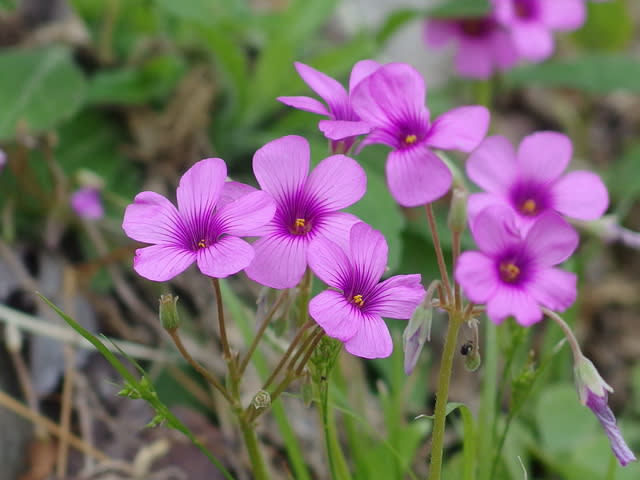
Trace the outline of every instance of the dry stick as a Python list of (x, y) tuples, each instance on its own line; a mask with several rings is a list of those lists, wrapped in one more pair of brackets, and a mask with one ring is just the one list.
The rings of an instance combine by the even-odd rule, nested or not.
[(297, 376), (301, 375), (304, 368), (314, 351), (317, 345), (322, 339), (326, 333), (320, 328), (314, 333), (315, 337), (312, 343), (308, 347), (304, 356), (298, 365), (295, 372)]
[(446, 297), (445, 299), (447, 304), (451, 304), (453, 298), (446, 265), (444, 258), (435, 220), (433, 209), (431, 204), (426, 204), (425, 209), (428, 222), (431, 232), (438, 265), (444, 288), (446, 293)]
[(173, 340), (176, 346), (183, 357), (194, 369), (204, 377), (206, 381), (220, 392), (229, 403), (231, 405), (235, 404), (232, 398), (229, 394), (216, 378), (211, 375), (210, 372), (203, 367), (194, 359), (191, 356), (185, 348), (176, 328), (172, 330), (166, 330)]
[[(20, 416), (45, 429), (50, 433), (59, 437), (62, 433), (60, 428), (56, 423), (41, 415), (33, 411), (4, 392), (0, 389), (0, 404), (16, 413)], [(69, 434), (68, 437), (69, 444), (84, 454), (89, 455), (101, 462), (112, 462), (113, 460), (105, 454), (85, 442), (73, 434)]]
[(238, 375), (242, 376), (258, 344), (275, 313), (285, 299), (288, 295), (288, 290), (283, 290), (276, 302), (265, 317), (260, 327), (257, 332), (251, 345), (241, 363), (238, 370)]
[[(25, 398), (30, 409), (37, 414), (39, 414), (39, 407), (38, 400), (33, 387), (25, 361), (19, 352), (8, 349), (11, 358), (13, 362), (21, 391)], [(36, 438), (44, 438), (47, 436), (46, 431), (38, 424), (34, 424), (34, 431)]]

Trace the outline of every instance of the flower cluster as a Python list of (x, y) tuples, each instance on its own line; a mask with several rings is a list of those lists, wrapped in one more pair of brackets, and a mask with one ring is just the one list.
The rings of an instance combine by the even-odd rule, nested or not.
[(454, 42), (457, 46), (455, 66), (458, 73), (465, 77), (485, 79), (497, 70), (506, 70), (512, 67), (521, 59), (537, 62), (543, 61), (552, 55), (554, 48), (553, 31), (572, 31), (582, 26), (585, 20), (585, 6), (582, 0), (491, 0), (491, 9), (489, 13), (480, 17), (446, 18), (435, 18), (427, 20), (425, 27), (425, 40), (428, 45), (437, 47)]

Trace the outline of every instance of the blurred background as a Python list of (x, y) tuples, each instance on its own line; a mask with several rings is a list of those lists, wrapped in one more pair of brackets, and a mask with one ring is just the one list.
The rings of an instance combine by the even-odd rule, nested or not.
[[(160, 395), (239, 478), (250, 478), (234, 429), (216, 397), (175, 356), (157, 320), (157, 298), (168, 290), (179, 296), (191, 346), (215, 373), (224, 371), (213, 327), (210, 286), (192, 269), (165, 286), (136, 277), (130, 266), (136, 246), (121, 230), (123, 210), (141, 190), (154, 190), (172, 199), (180, 174), (201, 158), (222, 157), (233, 179), (254, 184), (251, 156), (265, 142), (293, 133), (309, 138), (315, 162), (327, 156), (327, 142), (317, 130), (317, 116), (284, 106), (274, 99), (282, 95), (314, 95), (297, 75), (292, 62), (301, 61), (345, 83), (354, 63), (364, 58), (411, 63), (425, 75), (432, 117), (454, 106), (477, 103), (482, 83), (462, 78), (454, 72), (451, 48), (433, 49), (424, 45), (424, 21), (429, 17), (465, 16), (487, 7), (483, 0), (0, 0), (0, 455), (0, 480), (62, 478), (221, 479), (200, 453), (182, 438), (162, 429), (142, 429), (153, 415), (144, 404), (115, 396), (122, 382), (103, 358), (77, 343), (69, 329), (32, 293), (38, 290), (89, 329), (112, 337), (151, 374)], [(574, 144), (574, 167), (589, 168), (602, 175), (610, 190), (611, 204), (607, 221), (584, 227), (581, 248), (568, 267), (580, 275), (579, 299), (567, 315), (589, 356), (616, 391), (609, 399), (632, 450), (640, 452), (640, 234), (640, 103), (640, 1), (626, 0), (588, 4), (588, 20), (579, 31), (557, 35), (555, 56), (542, 64), (523, 64), (491, 80), (491, 131), (516, 141), (538, 129), (568, 133)], [(563, 334), (545, 322), (525, 332), (510, 323), (493, 332), (501, 353), (511, 352), (514, 360), (502, 378), (494, 434), (509, 424), (507, 439), (495, 479), (524, 479), (519, 454), (532, 479), (640, 478), (637, 463), (621, 470), (612, 462), (607, 440), (589, 411), (577, 402), (568, 348), (555, 349)], [(409, 466), (419, 476), (426, 472), (429, 424), (412, 420), (420, 413), (431, 413), (443, 325), (436, 318), (432, 339), (412, 377), (402, 374), (401, 325), (393, 323), (396, 349), (390, 360), (367, 362), (345, 357), (333, 387), (336, 404), (343, 408), (345, 449), (358, 479), (401, 479)], [(389, 269), (393, 273), (422, 273), (427, 284), (438, 272), (422, 211), (397, 207), (387, 191), (384, 176), (385, 147), (369, 147), (357, 157), (368, 173), (368, 193), (351, 211), (384, 233), (390, 245)], [(328, 478), (318, 420), (295, 391), (284, 400), (290, 424), (304, 450), (308, 466), (290, 466), (290, 443), (278, 419), (265, 418), (259, 432), (279, 478)], [(255, 308), (256, 285), (240, 275), (230, 280), (232, 339), (241, 345), (253, 327), (248, 310)], [(458, 360), (450, 399), (478, 408), (483, 371), (469, 373)], [(450, 428), (447, 442), (448, 478), (459, 478), (461, 429)], [(58, 438), (71, 432), (79, 442), (61, 454)], [(248, 393), (260, 384), (258, 367), (247, 380)], [(448, 202), (445, 198), (435, 205), (444, 226)], [(276, 324), (271, 333), (275, 345), (287, 329)], [(277, 358), (266, 348), (264, 362)], [(517, 403), (518, 417), (509, 414)]]

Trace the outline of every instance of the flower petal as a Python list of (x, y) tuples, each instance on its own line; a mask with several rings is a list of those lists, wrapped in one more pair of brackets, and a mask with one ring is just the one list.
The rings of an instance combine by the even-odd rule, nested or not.
[(273, 140), (257, 150), (253, 158), (253, 168), (256, 178), (262, 189), (271, 194), (278, 203), (284, 202), (288, 195), (298, 191), (305, 183), (309, 169), (310, 157), (310, 148), (307, 140), (299, 136), (292, 135)]
[(358, 309), (348, 302), (341, 293), (334, 291), (327, 290), (314, 297), (309, 303), (309, 315), (321, 326), (328, 336), (335, 338), (341, 341), (345, 341), (353, 337), (361, 326), (363, 321), (362, 316)]
[(325, 74), (309, 66), (299, 62), (295, 62), (295, 67), (298, 73), (311, 89), (315, 91), (327, 104), (331, 112), (335, 115), (339, 112), (343, 112), (347, 110), (349, 105), (348, 95), (345, 89), (339, 82)]
[(179, 185), (176, 192), (177, 198), (178, 209), (184, 218), (191, 219), (201, 215), (206, 212), (212, 212), (215, 208), (222, 191), (227, 174), (227, 169), (224, 160), (217, 158), (207, 158), (196, 163), (184, 173), (180, 180)]
[(254, 258), (254, 251), (253, 247), (243, 240), (234, 236), (225, 236), (220, 239), (210, 246), (197, 251), (197, 261), (199, 269), (204, 274), (216, 278), (223, 278), (236, 273), (247, 267)]
[(516, 177), (516, 153), (510, 141), (504, 137), (500, 136), (492, 136), (484, 139), (480, 145), (471, 154), (466, 163), (466, 170), (469, 177), (473, 182), (487, 192), (506, 193)]
[(511, 31), (513, 40), (517, 50), (522, 56), (531, 61), (538, 62), (550, 57), (554, 49), (554, 40), (550, 31), (543, 25), (536, 23), (526, 23), (520, 22), (517, 26), (513, 26)]
[(363, 222), (359, 222), (352, 227), (350, 234), (350, 249), (349, 253), (352, 267), (357, 278), (354, 282), (363, 288), (372, 287), (378, 283), (386, 268), (388, 257), (388, 246), (383, 234)]
[(428, 111), (425, 106), (426, 88), (422, 75), (410, 65), (402, 63), (391, 63), (381, 67), (359, 83), (352, 93), (351, 102), (354, 110), (360, 118), (376, 126), (384, 126), (392, 124), (400, 119), (416, 117), (421, 118), (420, 124), (428, 122)]
[(448, 167), (432, 152), (425, 145), (409, 149), (395, 150), (388, 155), (386, 170), (388, 186), (395, 200), (401, 205), (407, 207), (413, 207), (420, 206), (433, 201), (443, 196), (451, 187), (452, 175)]
[(466, 296), (472, 301), (479, 304), (483, 304), (487, 302), (497, 288), (499, 280), (496, 271), (494, 260), (480, 252), (474, 251), (466, 251), (461, 254), (456, 264), (455, 271), (455, 276), (456, 280), (461, 286)]
[(449, 43), (455, 39), (459, 38), (458, 34), (459, 30), (457, 24), (453, 21), (428, 18), (424, 25), (424, 40), (427, 45), (437, 47), (443, 46)]
[(316, 99), (304, 96), (281, 96), (275, 99), (286, 105), (297, 109), (325, 116), (330, 116), (330, 113), (324, 105)]
[(510, 316), (514, 316), (516, 320), (520, 325), (529, 326), (542, 320), (543, 315), (539, 306), (531, 295), (527, 292), (518, 288), (509, 287), (500, 285), (487, 302), (487, 315), (494, 323), (499, 324), (505, 319)]
[(561, 312), (565, 310), (573, 304), (576, 298), (577, 292), (577, 278), (576, 274), (555, 268), (546, 268), (537, 270), (535, 278), (531, 283), (527, 285), (527, 289), (534, 299), (540, 304), (552, 310)]
[(246, 273), (252, 280), (269, 287), (278, 289), (291, 288), (297, 285), (301, 280), (307, 265), (307, 255), (308, 243), (304, 237), (293, 237), (275, 234), (259, 238), (253, 245), (255, 252), (255, 257), (253, 261), (246, 269)]
[(460, 40), (458, 50), (455, 56), (455, 64), (457, 72), (466, 77), (480, 79), (486, 79), (490, 77), (494, 69), (494, 64), (493, 53), (490, 49), (490, 45), (485, 41), (479, 41), (476, 39), (469, 40), (464, 38)]
[(354, 88), (364, 79), (380, 68), (381, 64), (373, 60), (366, 59), (357, 62), (354, 66), (351, 72), (349, 83), (349, 88), (350, 92), (353, 92)]
[(393, 346), (392, 340), (388, 329), (382, 318), (375, 316), (364, 316), (357, 332), (350, 339), (345, 342), (345, 347), (348, 352), (354, 355), (364, 358), (385, 358), (392, 354)]
[(127, 236), (135, 240), (147, 243), (171, 245), (180, 245), (181, 239), (182, 222), (174, 205), (162, 195), (149, 191), (144, 191), (135, 196), (134, 203), (127, 206), (122, 226)]
[(328, 138), (332, 140), (340, 140), (354, 136), (367, 134), (372, 130), (372, 126), (365, 122), (359, 121), (331, 120), (321, 120), (318, 125), (321, 132)]
[(489, 111), (484, 106), (464, 106), (458, 108), (452, 109), (438, 117), (433, 123), (425, 140), (426, 144), (433, 147), (445, 150), (451, 150), (451, 149), (469, 152), (476, 148), (485, 136), (489, 127), (490, 117)]
[(506, 31), (495, 31), (490, 40), (492, 46), (491, 47), (494, 53), (497, 66), (502, 70), (507, 70), (515, 65), (519, 61), (520, 56), (514, 44), (512, 37)]
[(221, 194), (217, 204), (217, 208), (221, 209), (228, 204), (234, 201), (247, 194), (258, 191), (257, 189), (252, 186), (240, 182), (230, 181), (226, 181), (223, 186)]
[(574, 30), (580, 27), (584, 24), (586, 16), (586, 9), (583, 0), (565, 0), (561, 1), (555, 0), (539, 0), (540, 16), (543, 23), (552, 29), (556, 30), (567, 31)]
[(601, 217), (608, 208), (609, 200), (608, 192), (606, 187), (599, 176), (591, 172), (583, 171), (575, 171), (567, 174), (558, 179), (552, 186), (552, 192), (555, 209), (566, 216), (582, 220), (595, 220)]
[(471, 225), (471, 231), (474, 239), (480, 250), (490, 256), (498, 255), (514, 245), (521, 243), (521, 236), (517, 226), (515, 214), (511, 208), (503, 205), (497, 205), (488, 207), (479, 213), (474, 221)]
[(485, 209), (491, 206), (510, 206), (510, 203), (502, 196), (491, 193), (476, 193), (469, 196), (467, 204), (467, 212), (469, 225), (473, 225), (478, 214)]
[(375, 287), (374, 292), (370, 294), (369, 309), (365, 300), (365, 309), (369, 312), (374, 313), (386, 318), (404, 319), (408, 320), (424, 298), (426, 292), (421, 283), (421, 275), (417, 274), (410, 275), (399, 275), (391, 277)]
[(566, 222), (561, 216), (556, 213), (551, 211), (547, 211), (540, 215), (530, 227), (524, 240), (527, 250), (540, 264), (548, 266), (555, 265), (564, 261), (574, 252), (578, 245), (579, 241), (579, 236), (573, 227)]
[(357, 223), (363, 221), (354, 215), (344, 212), (334, 212), (323, 215), (321, 224), (316, 226), (316, 232), (318, 236), (323, 236), (337, 244), (345, 251), (349, 251), (350, 234), (351, 228)]
[(153, 281), (168, 281), (185, 270), (195, 261), (196, 257), (195, 253), (177, 246), (169, 245), (153, 245), (140, 249), (136, 250), (133, 267), (136, 272), (143, 277)]
[(322, 237), (318, 237), (310, 243), (307, 256), (309, 265), (315, 275), (328, 285), (335, 288), (343, 289), (350, 276), (351, 265), (345, 251), (337, 244), (327, 238)]
[(367, 180), (365, 171), (355, 160), (344, 155), (333, 155), (321, 161), (311, 173), (308, 178), (306, 187), (308, 194), (316, 198), (319, 204), (326, 210), (333, 211), (345, 208), (359, 201), (366, 191)]
[(275, 204), (271, 196), (267, 193), (263, 191), (254, 191), (228, 204), (218, 211), (217, 215), (222, 223), (224, 233), (235, 236), (254, 236), (259, 235), (264, 231), (263, 227), (269, 223), (273, 217), (276, 210)]
[(548, 182), (556, 180), (568, 166), (572, 156), (572, 145), (570, 139), (565, 135), (560, 133), (547, 131), (532, 134), (524, 138), (520, 144), (517, 155), (517, 167), (521, 176), (526, 179), (534, 179), (540, 182)]

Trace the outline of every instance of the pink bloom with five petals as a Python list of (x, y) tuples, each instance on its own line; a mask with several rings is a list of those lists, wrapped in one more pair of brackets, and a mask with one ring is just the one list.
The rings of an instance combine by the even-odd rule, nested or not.
[(166, 281), (181, 273), (195, 261), (202, 273), (211, 277), (222, 278), (236, 273), (248, 266), (254, 258), (254, 248), (239, 236), (256, 236), (272, 218), (275, 211), (274, 202), (267, 193), (259, 191), (247, 192), (250, 187), (242, 188), (233, 182), (225, 183), (227, 169), (223, 159), (210, 158), (197, 162), (182, 176), (177, 191), (177, 208), (162, 195), (149, 191), (142, 192), (135, 197), (134, 203), (128, 206), (124, 214), (123, 229), (130, 238), (153, 245), (136, 250), (134, 268), (138, 274), (152, 281)]
[(562, 175), (571, 160), (572, 152), (571, 142), (567, 136), (554, 132), (538, 132), (524, 138), (516, 152), (510, 142), (502, 136), (494, 136), (486, 138), (467, 160), (466, 171), (471, 180), (487, 192), (474, 194), (469, 197), (468, 210), (471, 219), (489, 205), (504, 204), (511, 206), (518, 216), (519, 222), (525, 227), (546, 211), (555, 211), (565, 216), (581, 220), (594, 220), (602, 216), (608, 206), (608, 195), (606, 187), (598, 175), (587, 171), (575, 171)]
[(576, 299), (576, 275), (554, 267), (568, 258), (578, 246), (578, 236), (574, 229), (556, 213), (546, 212), (538, 217), (526, 233), (518, 229), (515, 213), (508, 206), (492, 206), (480, 212), (471, 225), (471, 232), (480, 251), (466, 251), (459, 257), (455, 270), (455, 278), (469, 299), (478, 304), (486, 304), (488, 317), (495, 323), (500, 323), (509, 316), (514, 316), (521, 325), (528, 326), (543, 319), (540, 305), (556, 311), (565, 311)]
[(425, 40), (428, 45), (438, 47), (451, 43), (456, 43), (455, 65), (456, 71), (463, 77), (482, 79), (487, 79), (497, 70), (505, 71), (515, 65), (519, 58), (512, 39), (502, 26), (498, 24), (493, 15), (488, 15), (484, 17), (462, 18), (431, 18), (425, 24)]
[(572, 31), (583, 25), (586, 17), (586, 9), (582, 0), (492, 0), (497, 20), (509, 30), (517, 50), (526, 59), (536, 62), (544, 60), (552, 55), (554, 48), (554, 40), (552, 31)]
[(386, 171), (388, 186), (395, 200), (402, 206), (415, 207), (434, 201), (444, 195), (451, 187), (452, 177), (450, 170), (431, 149), (471, 151), (479, 144), (487, 132), (490, 116), (488, 110), (481, 106), (465, 106), (450, 110), (431, 122), (429, 109), (425, 106), (426, 87), (422, 77), (411, 65), (400, 63), (391, 63), (381, 67), (358, 84), (352, 95), (352, 104), (356, 113), (374, 127), (372, 131), (363, 141), (361, 146), (380, 143), (393, 147), (387, 158)]
[(309, 304), (309, 313), (329, 336), (344, 342), (347, 352), (365, 358), (381, 358), (390, 356), (393, 348), (391, 336), (382, 317), (402, 319), (408, 319), (423, 299), (425, 294), (420, 275), (398, 275), (379, 282), (385, 270), (388, 256), (388, 246), (382, 234), (360, 221), (351, 228), (348, 248), (344, 249), (324, 237), (319, 237), (313, 241), (309, 253), (309, 264), (314, 273), (333, 289), (324, 291), (312, 299)]
[(321, 120), (318, 127), (331, 142), (333, 153), (344, 153), (348, 152), (359, 135), (369, 133), (371, 128), (367, 123), (362, 121), (354, 111), (351, 105), (350, 95), (353, 90), (359, 82), (379, 68), (380, 64), (372, 60), (363, 60), (356, 63), (352, 70), (349, 82), (349, 92), (337, 81), (331, 77), (309, 66), (299, 62), (295, 62), (295, 67), (299, 74), (309, 87), (313, 90), (326, 102), (326, 106), (314, 98), (303, 96), (280, 96), (277, 100), (291, 107), (329, 117), (329, 120)]
[(307, 266), (307, 255), (311, 240), (317, 237), (326, 237), (341, 244), (346, 244), (351, 226), (359, 220), (355, 216), (339, 211), (358, 201), (366, 192), (366, 173), (353, 159), (343, 155), (333, 155), (320, 162), (310, 174), (310, 149), (307, 140), (298, 136), (286, 136), (268, 143), (256, 152), (253, 159), (254, 173), (262, 189), (270, 194), (276, 202), (277, 209), (273, 219), (266, 228), (263, 236), (253, 244), (256, 252), (255, 260), (246, 270), (247, 275), (256, 282), (274, 288), (291, 288), (299, 283)]

